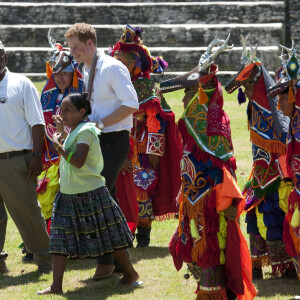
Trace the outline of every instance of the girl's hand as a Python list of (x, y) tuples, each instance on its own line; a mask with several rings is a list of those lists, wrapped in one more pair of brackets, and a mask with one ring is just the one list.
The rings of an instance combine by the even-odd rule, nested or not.
[(52, 117), (56, 126), (56, 128), (59, 133), (63, 133), (64, 131), (63, 120), (61, 116), (59, 115), (53, 115)]
[(60, 143), (62, 140), (62, 133), (55, 132), (52, 137), (52, 142), (55, 150), (57, 150), (58, 146), (59, 148)]

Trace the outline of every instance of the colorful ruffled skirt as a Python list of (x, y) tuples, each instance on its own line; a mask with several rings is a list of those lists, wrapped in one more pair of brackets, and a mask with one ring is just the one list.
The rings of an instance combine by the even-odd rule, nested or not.
[(59, 192), (55, 199), (51, 220), (49, 254), (58, 255), (65, 255), (71, 258), (78, 258), (95, 257), (118, 250), (126, 248), (132, 244), (133, 238), (122, 212), (111, 196), (106, 186), (84, 193), (71, 195)]

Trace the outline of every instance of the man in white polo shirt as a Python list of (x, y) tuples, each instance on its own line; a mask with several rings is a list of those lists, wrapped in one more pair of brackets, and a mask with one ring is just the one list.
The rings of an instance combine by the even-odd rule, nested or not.
[[(0, 252), (2, 252), (5, 240), (6, 224), (7, 217), (5, 207), (8, 211), (18, 229), (26, 247), (30, 252), (34, 254), (34, 261), (37, 263), (40, 273), (45, 273), (51, 271), (51, 258), (48, 253), (49, 245), (49, 240), (44, 221), (40, 208), (37, 201), (36, 184), (36, 177), (42, 172), (42, 165), (41, 156), (44, 134), (44, 120), (41, 106), (36, 88), (29, 79), (22, 75), (10, 72), (7, 68), (8, 56), (1, 41), (0, 43), (0, 158)], [(8, 271), (4, 260), (5, 256), (0, 256), (0, 273), (7, 273)]]
[[(84, 70), (83, 70), (85, 90), (89, 93), (89, 99), (91, 103), (92, 113), (89, 117), (90, 121), (98, 122), (98, 126), (101, 130), (100, 143), (104, 161), (104, 168), (101, 174), (105, 177), (107, 186), (111, 194), (116, 201), (116, 189), (115, 185), (120, 169), (124, 162), (129, 151), (129, 133), (133, 125), (133, 121), (132, 114), (139, 108), (137, 94), (132, 84), (129, 72), (125, 65), (113, 58), (101, 52), (97, 52), (97, 41), (96, 32), (91, 25), (83, 23), (77, 23), (70, 27), (67, 31), (65, 35), (72, 54), (75, 59), (78, 63), (84, 63)], [(98, 266), (94, 278), (96, 280), (109, 276), (114, 270), (112, 254), (102, 256), (98, 260)]]

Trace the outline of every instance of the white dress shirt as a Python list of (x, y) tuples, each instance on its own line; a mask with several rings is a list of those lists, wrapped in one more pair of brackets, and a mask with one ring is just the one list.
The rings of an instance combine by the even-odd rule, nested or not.
[(32, 82), (26, 77), (20, 74), (10, 72), (6, 67), (6, 73), (4, 77), (0, 82), (0, 153), (23, 150), (25, 149), (29, 150), (33, 147), (32, 138), (32, 126), (40, 124), (45, 125), (41, 104), (38, 93)]
[[(88, 116), (91, 121), (98, 121), (112, 113), (121, 106), (125, 106), (138, 109), (139, 107), (137, 94), (132, 84), (129, 72), (126, 66), (122, 63), (114, 58), (107, 55), (101, 50), (96, 66), (96, 67), (91, 96), (91, 105), (92, 113)], [(121, 121), (105, 128), (101, 132), (112, 132), (126, 130), (130, 131), (133, 125), (132, 114)], [(85, 65), (83, 70), (85, 91), (87, 91), (90, 70)]]

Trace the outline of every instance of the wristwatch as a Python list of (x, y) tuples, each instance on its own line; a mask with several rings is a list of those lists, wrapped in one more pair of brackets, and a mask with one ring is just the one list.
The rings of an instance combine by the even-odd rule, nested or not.
[(97, 126), (100, 130), (103, 130), (105, 126), (104, 125), (102, 121), (100, 120), (99, 119)]
[(32, 152), (32, 157), (42, 158), (40, 157), (42, 157), (42, 153), (40, 152)]

